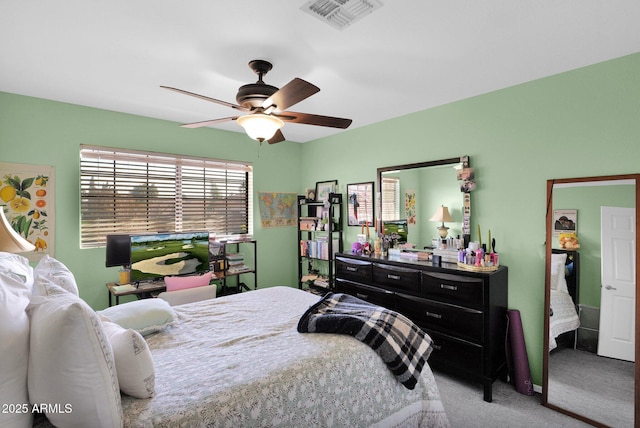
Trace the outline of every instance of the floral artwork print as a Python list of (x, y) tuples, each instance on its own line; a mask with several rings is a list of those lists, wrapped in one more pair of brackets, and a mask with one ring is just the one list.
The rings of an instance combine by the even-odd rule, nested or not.
[(0, 163), (0, 203), (5, 211), (8, 220), (13, 228), (17, 233), (35, 246), (34, 254), (29, 253), (25, 254), (30, 260), (37, 260), (44, 254), (53, 255), (52, 234), (53, 224), (52, 220), (53, 208), (53, 202), (52, 167), (4, 163)]
[(412, 191), (405, 193), (405, 211), (407, 219), (408, 224), (416, 224), (416, 193)]

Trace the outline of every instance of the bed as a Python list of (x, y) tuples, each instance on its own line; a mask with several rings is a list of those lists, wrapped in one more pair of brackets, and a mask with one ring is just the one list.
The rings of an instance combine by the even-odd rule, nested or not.
[[(14, 376), (15, 388), (0, 391), (4, 402), (21, 403), (16, 414), (15, 426), (33, 426), (188, 427), (298, 427), (302, 426), (445, 427), (450, 426), (429, 364), (423, 367), (412, 390), (402, 385), (372, 348), (347, 335), (319, 333), (299, 333), (296, 328), (302, 315), (319, 300), (319, 296), (289, 287), (274, 287), (171, 307), (162, 299), (144, 299), (95, 312), (79, 297), (73, 275), (60, 263), (49, 257), (44, 270), (39, 264), (33, 272), (26, 259), (0, 252), (0, 282), (13, 288), (0, 289), (15, 305), (17, 311), (11, 319), (1, 317), (6, 326), (16, 317), (12, 350), (19, 339), (23, 352), (30, 348), (29, 354), (13, 355), (10, 362), (27, 379)], [(130, 311), (131, 307), (144, 307), (156, 320), (136, 330), (113, 316), (116, 311)], [(163, 321), (156, 321), (158, 313), (171, 315)], [(111, 332), (114, 326), (120, 329), (115, 336)]]
[(578, 253), (571, 251), (555, 250), (552, 255), (551, 276), (550, 305), (549, 342), (549, 350), (552, 351), (564, 343), (574, 347), (575, 341), (575, 331), (580, 325), (579, 317), (576, 308), (576, 303), (578, 294)]
[(308, 307), (318, 301), (318, 296), (289, 287), (273, 287), (175, 307), (177, 320), (170, 328), (147, 338), (156, 369), (156, 392), (154, 398), (142, 400), (123, 395), (122, 403), (125, 427), (197, 426), (202, 425), (228, 427), (269, 426), (447, 426), (447, 421), (433, 376), (428, 366), (424, 368), (418, 385), (412, 392), (400, 384), (371, 349), (349, 336), (297, 333), (296, 326), (300, 317)]

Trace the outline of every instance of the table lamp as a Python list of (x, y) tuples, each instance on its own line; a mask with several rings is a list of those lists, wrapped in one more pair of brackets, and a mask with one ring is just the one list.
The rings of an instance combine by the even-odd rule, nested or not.
[(449, 228), (445, 226), (444, 222), (453, 222), (453, 219), (448, 211), (448, 207), (441, 205), (430, 219), (430, 221), (437, 221), (442, 223), (438, 228), (441, 239), (445, 239), (447, 236)]
[(13, 228), (6, 217), (2, 206), (0, 206), (0, 251), (14, 253), (33, 251), (35, 246), (19, 235)]

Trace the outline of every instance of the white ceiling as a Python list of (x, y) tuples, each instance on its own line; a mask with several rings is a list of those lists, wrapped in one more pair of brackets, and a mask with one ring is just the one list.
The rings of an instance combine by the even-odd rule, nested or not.
[[(351, 129), (640, 51), (640, 0), (478, 0), (474, 1), (382, 0), (383, 7), (341, 31), (299, 10), (305, 0), (235, 1), (199, 0), (78, 0), (46, 1), (0, 0), (0, 91), (26, 95), (184, 123), (234, 115), (233, 109), (159, 88), (164, 84), (233, 103), (239, 86), (257, 81), (247, 64), (252, 59), (268, 59), (275, 67), (263, 80), (279, 88), (296, 76), (320, 86), (320, 92), (292, 107), (293, 111), (352, 118)], [(282, 130), (288, 140), (304, 142), (343, 131), (288, 122)], [(243, 131), (236, 122), (213, 127), (239, 132)]]

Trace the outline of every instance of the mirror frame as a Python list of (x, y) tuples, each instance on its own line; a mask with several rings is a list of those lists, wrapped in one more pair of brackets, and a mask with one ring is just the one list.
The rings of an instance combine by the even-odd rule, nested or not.
[[(381, 213), (382, 207), (382, 173), (400, 170), (416, 169), (420, 168), (462, 163), (467, 167), (470, 167), (470, 159), (468, 155), (463, 156), (438, 160), (413, 163), (377, 168), (377, 186), (376, 199), (378, 203), (376, 206), (376, 225), (378, 226), (376, 230), (382, 230), (382, 217)], [(466, 247), (469, 241), (470, 235), (465, 233), (463, 237)]]
[(640, 310), (640, 273), (638, 269), (640, 262), (640, 255), (638, 251), (639, 225), (638, 210), (640, 206), (640, 174), (621, 175), (584, 177), (547, 180), (546, 229), (545, 274), (544, 318), (543, 361), (542, 405), (549, 408), (596, 426), (607, 427), (602, 423), (555, 405), (548, 402), (549, 347), (550, 309), (550, 285), (553, 220), (552, 200), (554, 184), (561, 184), (595, 182), (630, 180), (635, 181), (636, 231), (635, 235), (636, 243), (636, 266), (635, 279), (636, 283), (635, 322), (635, 353), (634, 376), (634, 427), (640, 427), (640, 367), (638, 363), (640, 355)]

